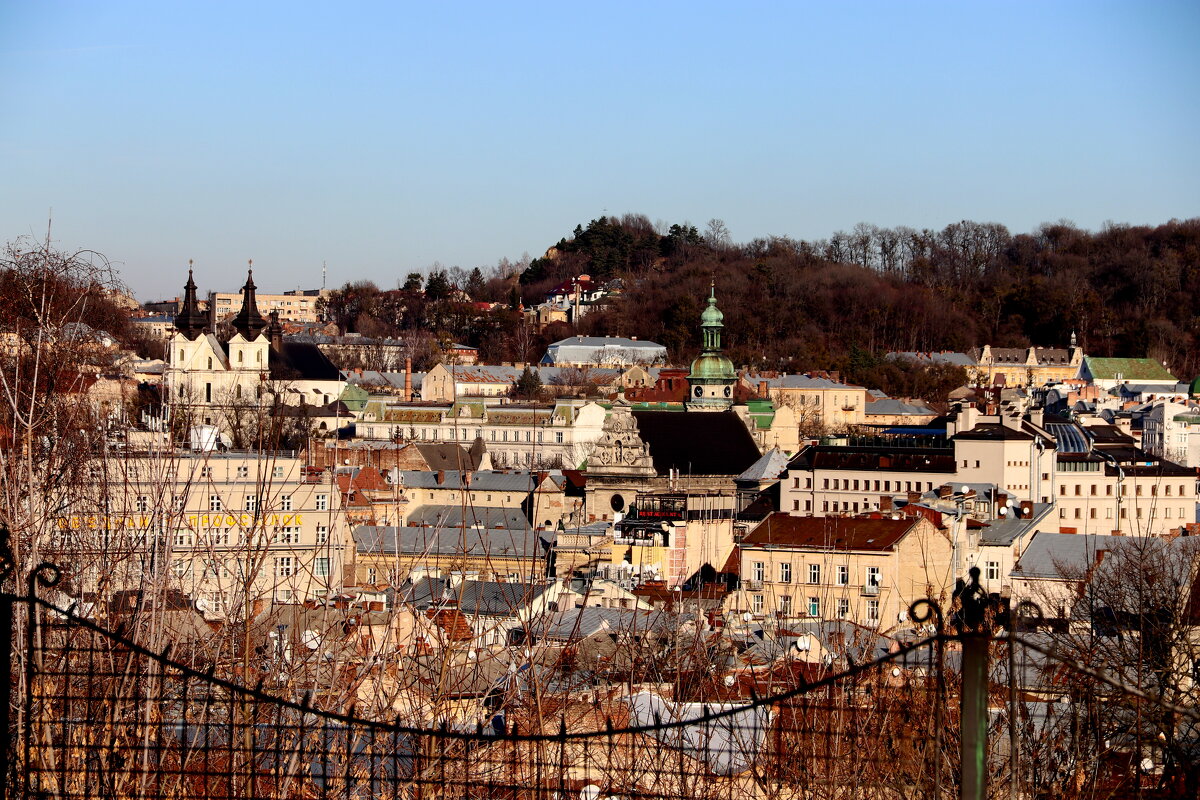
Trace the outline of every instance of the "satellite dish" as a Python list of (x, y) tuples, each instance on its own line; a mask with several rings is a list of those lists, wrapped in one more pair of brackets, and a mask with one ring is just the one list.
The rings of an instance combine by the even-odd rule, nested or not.
[(203, 598), (197, 598), (194, 602), (195, 608), (202, 613), (208, 611), (209, 607), (209, 604), (207, 600)]
[(892, 676), (895, 677), (899, 677), (901, 673), (901, 671), (899, 667), (893, 667), (892, 672)]
[(750, 623), (753, 619), (753, 614), (748, 611), (742, 614), (742, 618), (743, 622)]
[(901, 610), (898, 615), (898, 619), (900, 623), (906, 622), (908, 618), (907, 611)]
[(735, 680), (734, 675), (730, 674), (725, 676), (723, 680), (723, 684), (727, 687), (731, 687), (735, 684)]
[(579, 794), (579, 800), (598, 800), (601, 794), (601, 790), (600, 787), (594, 784), (588, 784), (580, 789)]
[(1002, 516), (1006, 515), (1009, 508), (1005, 507), (1000, 507), (998, 510), (998, 514)]
[(959, 493), (965, 496), (969, 491), (969, 487), (965, 485), (961, 485)]

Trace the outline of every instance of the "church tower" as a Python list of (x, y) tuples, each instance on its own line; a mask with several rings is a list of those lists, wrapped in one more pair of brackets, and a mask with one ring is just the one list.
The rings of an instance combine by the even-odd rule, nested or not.
[(703, 348), (700, 356), (693, 361), (688, 379), (689, 389), (689, 398), (685, 405), (688, 411), (723, 411), (733, 406), (733, 388), (737, 378), (732, 362), (722, 353), (721, 338), (723, 327), (723, 314), (716, 305), (715, 284), (710, 289), (708, 306), (701, 315), (701, 325)]
[(234, 370), (251, 370), (262, 373), (266, 371), (269, 363), (269, 339), (264, 333), (268, 326), (268, 322), (261, 314), (257, 305), (251, 264), (246, 282), (242, 288), (243, 299), (241, 309), (231, 322), (234, 332), (227, 344), (230, 368)]

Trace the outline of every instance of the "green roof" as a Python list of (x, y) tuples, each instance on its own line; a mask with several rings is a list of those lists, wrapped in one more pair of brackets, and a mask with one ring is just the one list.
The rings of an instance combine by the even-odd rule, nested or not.
[(1111, 358), (1085, 357), (1085, 363), (1088, 371), (1094, 379), (1105, 380), (1119, 380), (1134, 382), (1150, 380), (1158, 381), (1177, 380), (1160, 362), (1149, 358)]

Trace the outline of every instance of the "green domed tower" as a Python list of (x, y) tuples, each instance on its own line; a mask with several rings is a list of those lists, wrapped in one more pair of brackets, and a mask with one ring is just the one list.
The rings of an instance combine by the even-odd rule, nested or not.
[(689, 377), (689, 398), (686, 404), (688, 410), (703, 411), (707, 410), (718, 411), (730, 408), (733, 404), (733, 388), (737, 378), (732, 362), (721, 351), (721, 334), (723, 327), (723, 314), (716, 305), (714, 285), (710, 290), (708, 306), (701, 315), (701, 325), (703, 341), (703, 349), (699, 357), (692, 362)]

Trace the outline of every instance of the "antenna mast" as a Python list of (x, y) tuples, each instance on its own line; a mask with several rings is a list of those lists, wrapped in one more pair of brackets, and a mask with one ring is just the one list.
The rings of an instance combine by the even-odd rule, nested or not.
[(326, 285), (327, 267), (327, 263), (323, 259), (322, 274), (322, 282), (321, 289), (325, 291)]

